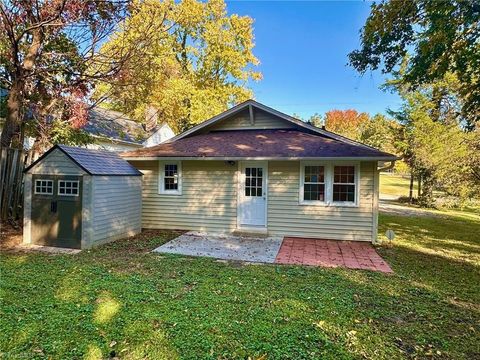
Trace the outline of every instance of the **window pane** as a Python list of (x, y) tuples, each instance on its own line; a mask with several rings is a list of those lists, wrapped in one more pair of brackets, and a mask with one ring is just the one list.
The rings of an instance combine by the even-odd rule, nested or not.
[(354, 202), (355, 200), (355, 186), (353, 185), (342, 185), (334, 184), (333, 189), (333, 201), (339, 201)]
[(305, 177), (304, 181), (307, 182), (324, 182), (324, 167), (322, 166), (305, 166)]
[(354, 177), (355, 179), (355, 167), (353, 166), (335, 166), (334, 169), (334, 183), (353, 183), (355, 182)]
[(304, 200), (323, 201), (325, 201), (325, 185), (323, 184), (305, 184), (304, 187)]

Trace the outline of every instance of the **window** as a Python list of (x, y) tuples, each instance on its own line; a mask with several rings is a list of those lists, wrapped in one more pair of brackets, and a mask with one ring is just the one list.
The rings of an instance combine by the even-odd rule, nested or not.
[(169, 162), (161, 161), (160, 163), (159, 194), (170, 194), (181, 195), (181, 162)]
[(304, 166), (304, 201), (318, 201), (325, 202), (325, 170), (324, 166)]
[(35, 194), (53, 195), (53, 180), (49, 180), (39, 179), (35, 181)]
[(58, 195), (67, 196), (78, 196), (79, 194), (79, 182), (77, 181), (63, 180), (59, 180), (58, 183)]
[(263, 196), (263, 168), (247, 167), (245, 169), (245, 196), (254, 196), (258, 197)]
[(333, 187), (333, 202), (346, 202), (355, 203), (355, 166), (334, 166)]
[(358, 177), (359, 163), (353, 163), (313, 162), (302, 162), (300, 168), (300, 183), (299, 198), (300, 204), (309, 205), (338, 206), (358, 206)]

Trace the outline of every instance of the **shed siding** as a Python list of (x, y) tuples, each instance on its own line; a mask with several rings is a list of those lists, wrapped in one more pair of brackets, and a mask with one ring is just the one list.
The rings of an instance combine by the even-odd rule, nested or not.
[(254, 110), (254, 125), (251, 124), (248, 110), (239, 113), (229, 118), (220, 121), (204, 130), (208, 131), (229, 130), (242, 130), (265, 129), (286, 129), (295, 128), (295, 125), (285, 120), (260, 110)]
[(268, 230), (270, 235), (283, 235), (345, 240), (372, 241), (373, 216), (374, 162), (362, 162), (360, 168), (360, 198), (359, 207), (333, 207), (305, 205), (299, 205), (299, 162), (277, 161), (269, 161)]
[(159, 165), (158, 161), (150, 161), (130, 162), (143, 173), (143, 193), (142, 226), (146, 228), (177, 229), (216, 232), (231, 232), (236, 228), (237, 182), (237, 167), (229, 165), (222, 161), (182, 161), (182, 195), (170, 195), (158, 194), (158, 177)]
[(125, 176), (94, 176), (92, 179), (92, 198), (94, 202), (92, 207), (93, 215), (92, 227), (93, 225), (92, 236), (88, 246), (96, 245), (124, 237), (136, 234), (141, 231), (141, 211), (142, 207), (141, 198), (141, 177)]
[(43, 160), (36, 164), (33, 168), (29, 170), (29, 173), (35, 174), (50, 175), (83, 175), (87, 173), (78, 166), (67, 156), (59, 149), (55, 149), (47, 156)]

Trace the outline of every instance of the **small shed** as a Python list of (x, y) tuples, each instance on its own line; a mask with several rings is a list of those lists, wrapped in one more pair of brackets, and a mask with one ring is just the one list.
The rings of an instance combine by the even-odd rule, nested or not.
[(24, 197), (24, 243), (60, 247), (83, 249), (139, 233), (141, 229), (142, 185), (142, 173), (113, 152), (60, 145), (56, 145), (47, 152), (25, 170)]

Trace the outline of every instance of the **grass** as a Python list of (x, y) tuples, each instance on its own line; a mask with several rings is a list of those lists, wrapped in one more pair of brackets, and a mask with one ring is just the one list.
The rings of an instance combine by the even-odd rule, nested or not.
[[(399, 197), (402, 196), (409, 196), (409, 192), (410, 180), (408, 176), (396, 175), (397, 174), (380, 173), (380, 193), (387, 195), (394, 195)], [(417, 189), (417, 185), (414, 181), (414, 194), (416, 197)]]
[(124, 240), (76, 255), (50, 255), (35, 253), (1, 253), (0, 258), (0, 357), (7, 359), (97, 359), (113, 357), (124, 359), (247, 359), (361, 359), (437, 358), (454, 359), (480, 359), (479, 325), (480, 321), (480, 217), (479, 213), (443, 212), (443, 218), (381, 216), (379, 230), (382, 235), (388, 227), (398, 234), (393, 246), (380, 246), (379, 251), (396, 272), (392, 275), (356, 270), (242, 264), (218, 262), (212, 259), (153, 254), (147, 252), (179, 234), (170, 232), (147, 233), (136, 239)]

